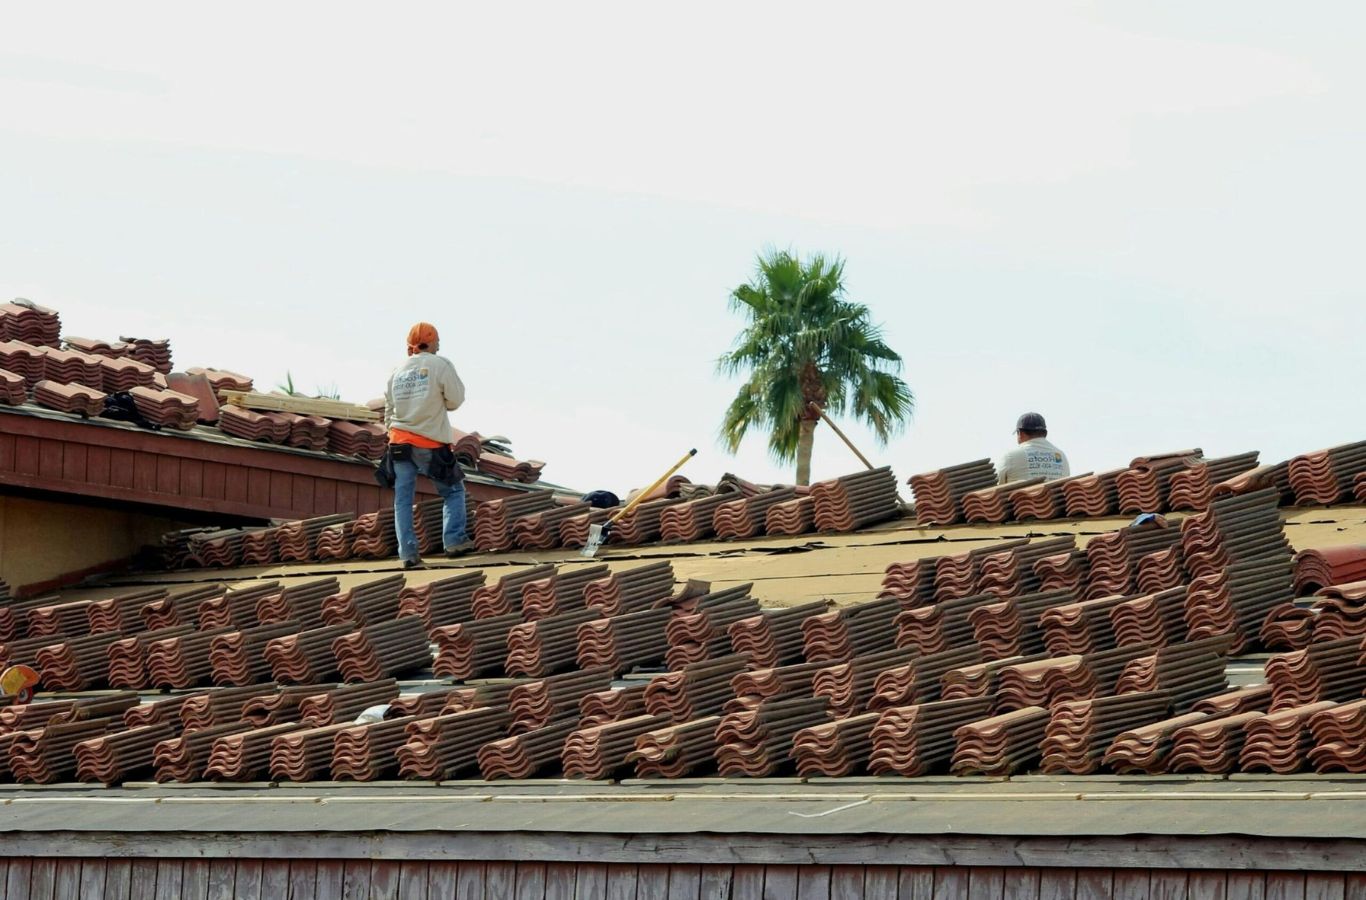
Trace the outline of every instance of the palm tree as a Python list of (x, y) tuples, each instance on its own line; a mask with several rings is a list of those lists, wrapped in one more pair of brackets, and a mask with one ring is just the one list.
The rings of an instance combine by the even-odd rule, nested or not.
[(881, 445), (901, 430), (914, 409), (913, 394), (899, 376), (903, 360), (882, 341), (880, 326), (873, 324), (867, 306), (844, 299), (844, 261), (817, 255), (804, 262), (790, 252), (771, 251), (759, 257), (755, 279), (736, 288), (730, 296), (731, 308), (744, 314), (748, 322), (731, 349), (718, 360), (718, 371), (729, 376), (748, 376), (727, 411), (719, 434), (723, 443), (734, 454), (750, 427), (768, 429), (770, 454), (779, 463), (797, 462), (796, 483), (808, 485), (814, 435), (821, 408), (840, 415), (849, 412), (869, 424)]

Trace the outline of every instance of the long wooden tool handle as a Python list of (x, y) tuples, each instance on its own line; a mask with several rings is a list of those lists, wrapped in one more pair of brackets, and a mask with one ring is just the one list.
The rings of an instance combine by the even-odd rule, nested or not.
[(609, 519), (609, 524), (615, 522), (630, 512), (648, 495), (663, 484), (696, 454), (698, 450), (694, 448), (689, 451), (673, 466), (652, 484), (642, 491), (623, 508)]
[(863, 455), (847, 437), (825, 413), (824, 411), (813, 405), (822, 419), (846, 445), (860, 460), (870, 470), (875, 468), (871, 462)]

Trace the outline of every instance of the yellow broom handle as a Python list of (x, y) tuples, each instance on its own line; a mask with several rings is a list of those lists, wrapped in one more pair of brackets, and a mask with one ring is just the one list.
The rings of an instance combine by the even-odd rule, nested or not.
[(695, 447), (686, 454), (662, 476), (647, 488), (643, 490), (621, 510), (609, 519), (609, 523), (614, 523), (630, 512), (647, 496), (664, 483), (697, 453)]

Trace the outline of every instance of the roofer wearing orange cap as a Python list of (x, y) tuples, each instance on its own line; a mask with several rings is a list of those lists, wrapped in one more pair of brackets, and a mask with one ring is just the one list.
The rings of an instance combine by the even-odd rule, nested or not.
[(466, 390), (451, 361), (437, 354), (441, 343), (435, 326), (421, 321), (410, 329), (407, 339), (407, 360), (392, 372), (385, 393), (385, 425), (389, 431), (389, 451), (393, 463), (396, 528), (400, 558), (407, 569), (422, 565), (414, 526), (414, 505), (416, 482), (419, 472), (430, 477), (443, 501), (443, 546), (447, 556), (456, 556), (473, 549), (473, 543), (467, 539), (464, 476), (452, 453), (452, 433), (447, 414), (463, 405)]
[(1031, 412), (1019, 416), (1016, 427), (1017, 445), (1004, 455), (998, 468), (1000, 484), (1022, 481), (1041, 477), (1048, 481), (1070, 476), (1070, 466), (1065, 454), (1046, 439), (1048, 431), (1044, 418), (1040, 413)]

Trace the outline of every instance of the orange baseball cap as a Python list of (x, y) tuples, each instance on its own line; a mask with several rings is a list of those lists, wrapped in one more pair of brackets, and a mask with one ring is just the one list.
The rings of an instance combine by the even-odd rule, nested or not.
[(410, 329), (407, 338), (407, 349), (408, 355), (414, 355), (421, 351), (429, 349), (437, 344), (439, 337), (436, 327), (426, 322), (419, 322)]

